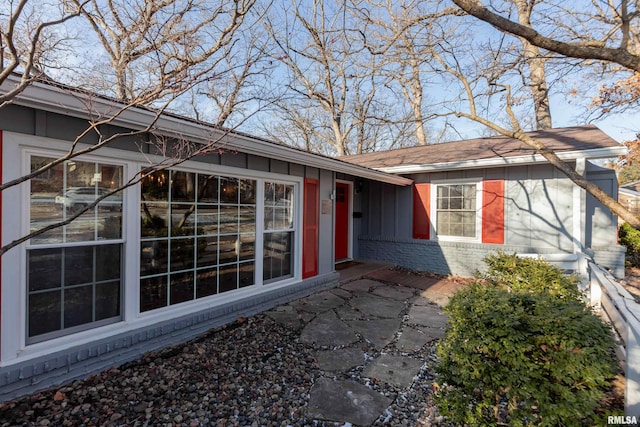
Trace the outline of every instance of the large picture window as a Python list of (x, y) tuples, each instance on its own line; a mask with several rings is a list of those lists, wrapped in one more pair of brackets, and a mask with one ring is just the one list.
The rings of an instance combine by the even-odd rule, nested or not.
[[(31, 239), (27, 249), (27, 342), (31, 343), (117, 321), (121, 318), (122, 250), (122, 220), (123, 204), (120, 192), (105, 198), (67, 225), (56, 227)], [(120, 187), (123, 181), (123, 166), (86, 161), (73, 160), (58, 164), (30, 181), (30, 197), (29, 218), (30, 232), (35, 232), (65, 220), (87, 208), (99, 198)], [(52, 157), (32, 155), (30, 159), (30, 170), (36, 171), (54, 161)]]
[(140, 312), (146, 311), (237, 289), (255, 284), (256, 180), (171, 170), (155, 172), (144, 177), (142, 184), (141, 205)]
[(477, 211), (477, 186), (474, 182), (473, 184), (441, 184), (437, 185), (436, 206), (436, 232), (438, 236), (446, 236), (468, 238), (476, 238), (478, 218)]

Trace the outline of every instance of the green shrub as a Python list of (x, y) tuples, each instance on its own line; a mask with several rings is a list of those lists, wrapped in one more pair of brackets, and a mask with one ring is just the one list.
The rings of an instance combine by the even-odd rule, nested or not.
[[(523, 268), (496, 266), (489, 274), (495, 281), (476, 283), (454, 295), (445, 310), (449, 313), (449, 327), (444, 338), (438, 345), (438, 364), (435, 370), (439, 373), (441, 386), (435, 398), (441, 412), (456, 423), (472, 425), (533, 425), (538, 426), (581, 425), (589, 419), (604, 394), (603, 388), (616, 373), (616, 362), (612, 352), (613, 340), (610, 329), (589, 309), (577, 299), (564, 297), (561, 291), (565, 285), (554, 284), (547, 293), (542, 282), (529, 287), (523, 272), (532, 268), (528, 261)], [(514, 274), (516, 279), (508, 279), (509, 274)], [(494, 274), (500, 271), (500, 281)], [(538, 268), (532, 269), (537, 274)]]
[(618, 233), (620, 245), (626, 246), (627, 250), (626, 256), (629, 263), (634, 267), (640, 267), (640, 230), (636, 229), (627, 223), (624, 223), (619, 229)]
[(521, 258), (516, 255), (500, 251), (483, 259), (489, 270), (481, 277), (487, 281), (514, 291), (520, 291), (532, 293), (548, 293), (563, 298), (581, 301), (582, 295), (578, 287), (579, 277), (574, 274), (566, 274), (560, 269), (539, 258)]

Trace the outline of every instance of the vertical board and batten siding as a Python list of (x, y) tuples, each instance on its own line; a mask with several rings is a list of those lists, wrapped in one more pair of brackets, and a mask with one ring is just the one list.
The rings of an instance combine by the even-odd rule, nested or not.
[[(570, 180), (550, 165), (534, 165), (476, 170), (414, 174), (409, 177), (416, 183), (411, 190), (371, 183), (372, 190), (367, 192), (371, 209), (387, 197), (386, 192), (393, 192), (396, 197), (396, 209), (390, 218), (388, 209), (379, 209), (386, 214), (384, 220), (396, 224), (413, 224), (412, 230), (397, 226), (395, 235), (386, 232), (386, 228), (381, 227), (376, 212), (372, 211), (364, 233), (358, 237), (359, 253), (362, 258), (390, 261), (405, 267), (445, 274), (472, 275), (477, 271), (486, 268), (482, 260), (497, 249), (508, 252), (548, 254), (571, 253), (582, 242), (574, 242), (574, 185)], [(458, 179), (482, 179), (486, 198), (488, 189), (497, 194), (504, 185), (503, 202), (491, 203), (483, 216), (483, 230), (482, 243), (429, 240), (434, 230), (424, 223), (424, 212), (428, 212), (427, 192), (434, 191), (426, 182)], [(595, 258), (607, 259), (607, 266), (615, 270), (617, 265), (624, 262), (623, 249), (610, 240), (616, 236), (616, 226), (610, 221), (605, 221), (601, 230), (597, 227), (582, 228), (583, 242), (586, 235), (595, 250)], [(615, 179), (614, 172), (602, 172), (605, 183)], [(607, 211), (600, 207), (590, 209), (596, 216)], [(422, 209), (416, 209), (416, 197), (424, 201)], [(502, 236), (499, 229), (500, 218), (503, 220)], [(596, 246), (596, 243), (603, 243), (609, 247)]]
[[(244, 295), (230, 302), (195, 311), (177, 318), (165, 318), (162, 322), (115, 333), (111, 336), (58, 349), (53, 353), (37, 356), (0, 367), (0, 401), (5, 401), (21, 395), (87, 376), (138, 358), (144, 353), (189, 340), (210, 329), (232, 322), (239, 317), (252, 315), (320, 290), (335, 286), (339, 276), (335, 271), (333, 261), (333, 228), (332, 213), (318, 217), (318, 251), (317, 274), (283, 287), (266, 288), (258, 295)], [(244, 169), (317, 180), (319, 200), (328, 199), (334, 187), (334, 173), (303, 165), (227, 150), (221, 150), (192, 160), (196, 162), (237, 168), (239, 176)], [(0, 111), (0, 130), (70, 141), (86, 126), (86, 121), (53, 113), (10, 104)], [(139, 151), (138, 138), (125, 138), (108, 145), (108, 147), (131, 151)], [(100, 130), (113, 134), (124, 129), (108, 126)], [(83, 139), (84, 143), (95, 143), (98, 139), (92, 135)], [(303, 232), (302, 223), (298, 232)], [(129, 283), (124, 286), (136, 286)]]
[(554, 248), (560, 252), (573, 252), (574, 247), (573, 236), (573, 183), (560, 172), (550, 165), (531, 165), (533, 166), (508, 168), (506, 175), (506, 202), (505, 206), (506, 228), (505, 243), (516, 246)]

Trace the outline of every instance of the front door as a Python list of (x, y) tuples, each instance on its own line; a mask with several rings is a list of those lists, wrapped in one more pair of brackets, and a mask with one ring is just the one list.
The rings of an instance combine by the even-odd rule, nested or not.
[(335, 205), (335, 260), (337, 261), (347, 259), (349, 255), (348, 251), (349, 247), (349, 185), (346, 183), (336, 182)]

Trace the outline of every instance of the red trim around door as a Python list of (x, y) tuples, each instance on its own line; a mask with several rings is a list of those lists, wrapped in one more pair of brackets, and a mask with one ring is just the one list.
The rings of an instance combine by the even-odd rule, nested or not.
[(302, 279), (318, 275), (319, 232), (318, 223), (319, 225), (319, 181), (315, 179), (305, 178), (304, 183), (303, 212), (303, 237), (302, 260)]
[(335, 260), (337, 261), (348, 258), (349, 242), (349, 184), (340, 182), (336, 182), (335, 193)]

